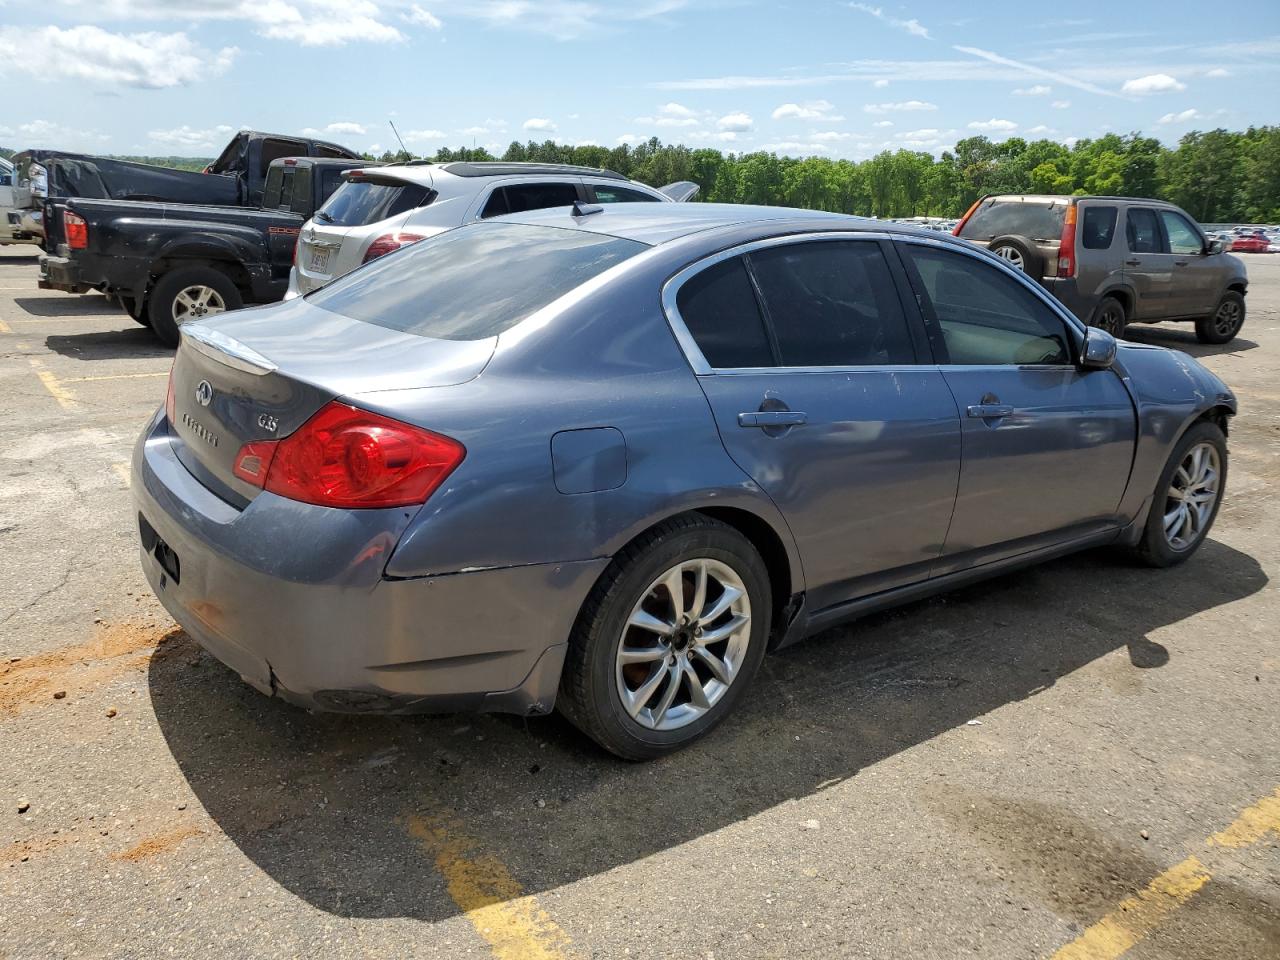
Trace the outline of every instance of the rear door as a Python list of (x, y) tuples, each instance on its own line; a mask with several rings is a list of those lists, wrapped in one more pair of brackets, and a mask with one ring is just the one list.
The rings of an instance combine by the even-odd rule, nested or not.
[(693, 266), (673, 280), (664, 298), (708, 398), (728, 454), (771, 497), (785, 517), (802, 555), (811, 611), (926, 577), (943, 543), (953, 507), (960, 456), (960, 426), (955, 403), (937, 367), (918, 362), (923, 339), (915, 336), (902, 307), (900, 286), (881, 238), (823, 235), (750, 245)]
[(486, 219), (511, 213), (570, 205), (588, 198), (580, 178), (558, 178), (533, 181), (499, 181), (482, 193), (469, 212), (468, 219)]
[(1126, 254), (1124, 261), (1124, 277), (1136, 295), (1132, 320), (1152, 320), (1170, 316), (1170, 302), (1173, 296), (1173, 259), (1167, 252), (1162, 229), (1156, 211), (1149, 207), (1129, 206), (1124, 210)]
[(626, 202), (665, 202), (662, 197), (653, 194), (633, 187), (605, 181), (592, 182), (586, 180), (586, 188), (588, 192), (588, 199), (593, 202), (602, 204)]
[(1207, 243), (1202, 233), (1189, 219), (1178, 211), (1161, 208), (1158, 213), (1172, 263), (1173, 285), (1169, 307), (1171, 316), (1204, 316), (1213, 309), (1221, 292), (1220, 259), (1206, 255)]
[(1112, 527), (1127, 481), (1136, 441), (1136, 415), (1128, 392), (1114, 370), (1084, 370), (1075, 364), (1077, 336), (1045, 297), (985, 258), (923, 241), (898, 241), (925, 317), (934, 354), (959, 408), (964, 451), (956, 504), (939, 572), (949, 572)]

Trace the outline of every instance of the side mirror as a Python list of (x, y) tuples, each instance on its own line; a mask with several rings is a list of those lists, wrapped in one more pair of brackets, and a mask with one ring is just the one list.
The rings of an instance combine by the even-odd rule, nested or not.
[(1115, 338), (1109, 333), (1097, 327), (1088, 327), (1081, 356), (1080, 366), (1089, 369), (1105, 369), (1112, 366), (1117, 352), (1117, 343)]
[(1209, 255), (1222, 254), (1225, 250), (1225, 243), (1220, 239), (1214, 239), (1208, 242), (1206, 253)]

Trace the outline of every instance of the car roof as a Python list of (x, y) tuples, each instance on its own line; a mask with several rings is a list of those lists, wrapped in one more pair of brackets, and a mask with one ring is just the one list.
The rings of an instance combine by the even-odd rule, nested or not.
[(465, 177), (474, 177), (554, 174), (578, 176), (587, 176), (624, 181), (629, 179), (623, 174), (605, 169), (578, 165), (546, 163), (488, 161), (478, 162), (456, 161), (439, 165), (439, 169), (456, 176)]
[(836, 213), (781, 207), (710, 203), (656, 203), (636, 202), (587, 206), (595, 212), (573, 216), (574, 207), (560, 207), (536, 210), (494, 218), (489, 222), (504, 221), (530, 225), (582, 230), (657, 245), (701, 232), (755, 223), (786, 222), (786, 231), (845, 229), (853, 231), (884, 231), (937, 238), (938, 232), (886, 221)]

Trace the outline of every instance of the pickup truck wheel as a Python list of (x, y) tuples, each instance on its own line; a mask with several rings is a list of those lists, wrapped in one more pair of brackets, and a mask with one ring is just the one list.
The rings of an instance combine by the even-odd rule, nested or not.
[(168, 346), (176, 346), (179, 338), (179, 328), (183, 323), (241, 307), (242, 299), (238, 289), (227, 275), (207, 265), (176, 268), (162, 275), (156, 283), (149, 299), (148, 312), (151, 327), (161, 341)]
[(145, 309), (140, 309), (134, 297), (120, 295), (118, 299), (120, 305), (133, 320), (144, 327), (151, 327), (151, 320), (149, 314)]
[(1245, 320), (1245, 299), (1238, 291), (1230, 290), (1225, 293), (1213, 313), (1196, 321), (1195, 329), (1198, 341), (1208, 344), (1225, 344), (1234, 338), (1239, 332)]

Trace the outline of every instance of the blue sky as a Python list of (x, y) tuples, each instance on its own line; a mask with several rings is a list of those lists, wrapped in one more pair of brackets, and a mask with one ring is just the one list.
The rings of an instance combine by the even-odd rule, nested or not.
[(1187, 130), (1280, 123), (1280, 2), (1273, 0), (992, 5), (924, 0), (901, 4), (832, 2), (757, 3), (746, 0), (157, 0), (0, 0), (0, 144), (128, 153), (211, 155), (240, 127), (317, 134), (363, 150), (392, 147), (391, 118), (415, 152), (473, 143), (501, 151), (514, 138), (612, 145), (649, 138), (729, 150), (861, 158), (900, 147), (937, 152), (974, 133), (1063, 140), (1138, 129), (1172, 143)]

